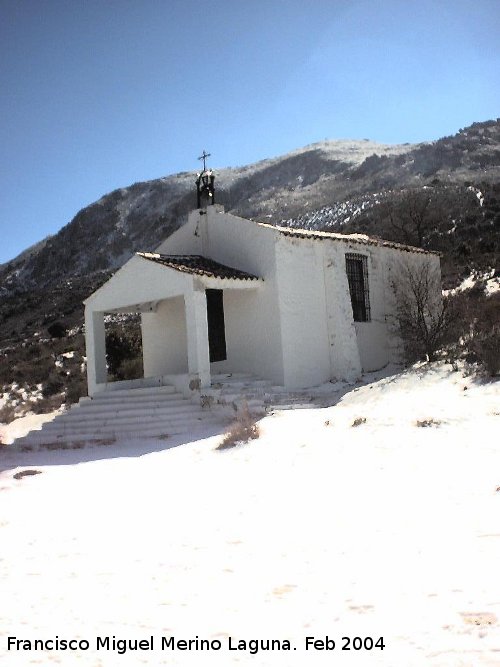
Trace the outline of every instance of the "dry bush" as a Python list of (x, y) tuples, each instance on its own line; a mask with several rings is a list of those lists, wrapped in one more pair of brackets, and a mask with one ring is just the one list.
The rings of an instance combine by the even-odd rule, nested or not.
[(44, 397), (39, 400), (35, 402), (28, 403), (28, 409), (32, 411), (36, 414), (46, 414), (54, 411), (60, 408), (64, 401), (64, 396), (61, 394), (58, 394), (47, 397)]
[(117, 371), (115, 377), (120, 380), (130, 380), (137, 379), (143, 377), (143, 361), (142, 356), (131, 359), (124, 359), (120, 364)]
[(240, 410), (235, 421), (226, 433), (222, 441), (216, 449), (221, 450), (231, 448), (240, 443), (245, 443), (252, 439), (257, 439), (260, 435), (260, 430), (255, 415), (251, 414), (246, 403)]
[(500, 375), (500, 330), (475, 337), (471, 342), (471, 348), (474, 352), (479, 362), (488, 375), (492, 377)]
[(43, 398), (49, 398), (53, 396), (62, 392), (64, 388), (64, 383), (61, 375), (54, 371), (49, 374), (49, 375), (46, 379), (42, 384), (42, 394)]
[(357, 427), (367, 422), (365, 417), (358, 417), (356, 418), (355, 418), (351, 425), (351, 427)]
[(463, 357), (468, 363), (476, 364), (492, 377), (500, 374), (500, 293), (487, 296), (482, 289), (473, 288), (452, 297), (453, 308), (456, 312), (455, 325), (445, 342), (447, 349), (448, 359), (452, 362)]
[(500, 374), (500, 294), (496, 294), (489, 297), (477, 299), (474, 310), (474, 317), (471, 327), (471, 334), (468, 346), (470, 351), (479, 363), (488, 374), (493, 377)]
[(427, 418), (429, 419), (417, 420), (415, 424), (418, 427), (423, 427), (421, 428), (430, 427), (436, 427), (441, 425), (441, 421), (437, 420), (433, 418)]
[(140, 319), (133, 315), (131, 315), (122, 321), (110, 323), (106, 329), (106, 355), (108, 367), (108, 373), (111, 380), (128, 380), (143, 377), (142, 339), (140, 325)]
[(71, 405), (79, 402), (80, 398), (87, 395), (87, 384), (84, 376), (80, 375), (80, 376), (73, 375), (68, 377), (68, 383), (66, 389), (66, 404)]
[(16, 419), (16, 414), (15, 409), (12, 405), (6, 404), (0, 409), (0, 423), (9, 424)]
[(395, 298), (396, 312), (401, 338), (404, 346), (405, 357), (408, 362), (426, 359), (433, 362), (436, 358), (436, 353), (445, 343), (456, 320), (456, 315), (451, 306), (450, 300), (441, 297), (441, 283), (439, 271), (428, 261), (414, 266), (409, 263), (402, 263), (395, 278), (392, 282), (392, 287)]

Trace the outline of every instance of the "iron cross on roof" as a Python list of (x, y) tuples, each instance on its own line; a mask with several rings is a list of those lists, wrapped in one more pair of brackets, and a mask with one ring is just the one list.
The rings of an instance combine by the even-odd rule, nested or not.
[(204, 149), (202, 156), (198, 157), (199, 160), (203, 160), (203, 171), (206, 171), (206, 158), (207, 158), (212, 155), (210, 153), (206, 153), (206, 152)]

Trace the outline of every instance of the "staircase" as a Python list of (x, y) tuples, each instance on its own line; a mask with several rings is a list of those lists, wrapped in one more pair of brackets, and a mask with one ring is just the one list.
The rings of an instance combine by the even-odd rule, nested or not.
[(275, 386), (269, 381), (245, 374), (221, 374), (212, 376), (212, 386), (188, 399), (170, 385), (100, 392), (92, 398), (82, 398), (79, 403), (49, 422), (45, 422), (41, 428), (15, 440), (13, 446), (24, 450), (78, 448), (90, 444), (110, 444), (121, 438), (164, 438), (190, 432), (210, 424), (224, 425), (224, 416), (232, 416), (246, 405), (251, 413), (259, 417), (275, 409), (288, 409), (316, 407), (310, 394), (305, 390), (291, 391)]
[(216, 405), (230, 407), (236, 412), (246, 405), (251, 413), (262, 415), (276, 409), (293, 409), (318, 407), (314, 404), (312, 393), (307, 390), (288, 390), (281, 386), (273, 385), (272, 381), (260, 379), (250, 374), (232, 373), (234, 374), (224, 374), (212, 375), (212, 383), (209, 389), (202, 390), (201, 403), (207, 406)]
[(44, 423), (41, 429), (33, 431), (13, 443), (15, 447), (27, 450), (33, 450), (41, 448), (75, 448), (89, 444), (109, 444), (119, 438), (135, 438), (139, 437), (162, 438), (189, 432), (208, 424), (222, 423), (222, 416), (186, 398), (172, 386), (159, 386), (155, 387), (102, 392), (91, 398), (82, 398), (79, 403), (49, 422)]

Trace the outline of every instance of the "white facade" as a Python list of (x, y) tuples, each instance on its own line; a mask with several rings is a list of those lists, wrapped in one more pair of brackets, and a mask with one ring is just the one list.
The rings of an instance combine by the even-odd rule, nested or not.
[[(225, 213), (222, 207), (217, 205), (191, 212), (188, 222), (157, 248), (158, 257), (146, 254), (135, 256), (86, 301), (86, 330), (89, 394), (108, 388), (105, 356), (104, 313), (141, 311), (145, 383), (161, 383), (163, 378), (185, 377), (192, 387), (210, 386), (211, 372), (249, 372), (289, 388), (310, 387), (332, 379), (355, 379), (364, 371), (375, 370), (398, 358), (399, 342), (393, 330), (394, 310), (391, 281), (401, 263), (431, 262), (433, 270), (439, 271), (439, 257), (435, 254), (358, 235), (330, 234), (280, 228), (254, 222)], [(206, 290), (222, 290), (225, 342), (225, 360), (210, 362)], [(355, 265), (364, 267), (363, 285), (366, 302), (362, 317), (355, 318), (346, 267), (346, 256), (353, 256)], [(183, 266), (182, 257), (197, 256), (219, 263), (213, 271)], [(170, 256), (182, 256), (173, 267), (168, 261)]]

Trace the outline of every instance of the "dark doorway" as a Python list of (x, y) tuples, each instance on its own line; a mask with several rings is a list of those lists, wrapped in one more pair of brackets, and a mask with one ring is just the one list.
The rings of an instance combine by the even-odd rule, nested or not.
[(210, 362), (222, 361), (227, 359), (225, 332), (223, 301), (223, 290), (215, 289), (206, 289), (208, 331)]

